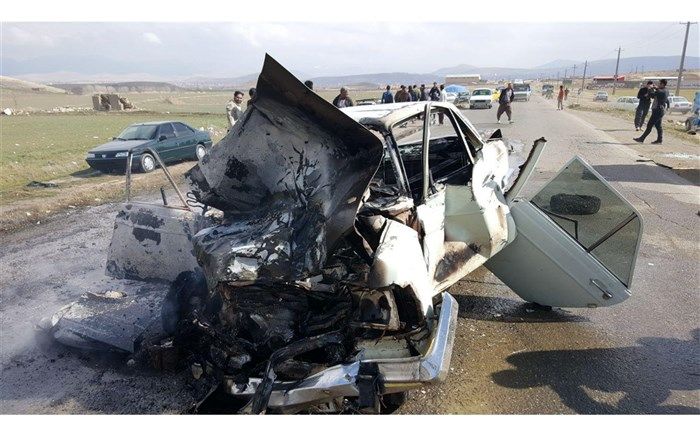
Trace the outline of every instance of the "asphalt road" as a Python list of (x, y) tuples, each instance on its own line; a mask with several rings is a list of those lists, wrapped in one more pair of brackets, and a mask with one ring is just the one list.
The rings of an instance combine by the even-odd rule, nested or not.
[[(514, 125), (495, 125), (495, 109), (464, 111), (481, 128), (501, 127), (505, 135), (530, 143), (544, 135), (550, 143), (526, 192), (534, 193), (574, 155), (581, 155), (615, 186), (642, 213), (645, 228), (630, 300), (613, 308), (534, 311), (486, 270), (479, 269), (452, 289), (460, 304), (458, 328), (450, 374), (446, 383), (415, 392), (399, 413), (700, 413), (700, 330), (698, 205), (700, 190), (668, 169), (647, 162), (634, 151), (584, 120), (586, 114), (555, 110), (554, 103), (534, 97), (529, 103), (514, 103)], [(192, 399), (184, 374), (164, 374), (127, 366), (124, 357), (73, 352), (35, 336), (34, 325), (42, 318), (87, 291), (105, 285), (103, 271), (116, 205), (105, 205), (71, 213), (26, 230), (0, 237), (0, 269), (0, 413), (168, 413), (181, 411)], [(618, 129), (630, 129), (622, 120)]]
[[(486, 269), (479, 269), (452, 289), (460, 305), (458, 331), (451, 364), (452, 370), (445, 384), (414, 392), (413, 398), (401, 409), (401, 413), (516, 413), (525, 414), (548, 413), (700, 413), (700, 316), (699, 217), (700, 189), (668, 169), (645, 161), (644, 157), (607, 133), (586, 121), (587, 114), (579, 111), (557, 111), (554, 103), (533, 95), (532, 101), (513, 103), (513, 124), (496, 124), (495, 107), (491, 110), (465, 110), (465, 114), (480, 129), (501, 127), (504, 135), (530, 143), (544, 135), (549, 144), (525, 193), (533, 194), (576, 154), (585, 159), (637, 208), (643, 217), (644, 231), (629, 300), (617, 306), (597, 309), (554, 309), (550, 312), (534, 311)], [(616, 131), (629, 130), (630, 143), (636, 132), (621, 119), (615, 125)]]

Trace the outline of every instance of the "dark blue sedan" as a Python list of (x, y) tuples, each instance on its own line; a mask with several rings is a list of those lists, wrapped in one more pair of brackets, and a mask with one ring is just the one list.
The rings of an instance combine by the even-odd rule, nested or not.
[(127, 155), (130, 150), (133, 154), (133, 170), (139, 170), (145, 172), (151, 172), (156, 168), (157, 162), (153, 155), (145, 149), (150, 148), (154, 150), (166, 164), (184, 160), (194, 160), (201, 159), (212, 144), (211, 136), (206, 132), (197, 130), (181, 122), (167, 121), (134, 124), (128, 127), (111, 141), (94, 148), (87, 153), (86, 161), (90, 167), (104, 172), (125, 171)]

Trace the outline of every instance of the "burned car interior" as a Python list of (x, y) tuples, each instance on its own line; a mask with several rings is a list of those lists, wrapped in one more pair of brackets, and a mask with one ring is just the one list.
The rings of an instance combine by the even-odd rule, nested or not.
[[(499, 131), (486, 139), (451, 104), (426, 103), (365, 106), (338, 110), (304, 85), (268, 55), (257, 83), (257, 95), (237, 125), (186, 175), (191, 190), (185, 196), (162, 166), (183, 205), (160, 205), (127, 200), (117, 216), (106, 269), (113, 292), (94, 293), (57, 311), (45, 324), (56, 340), (74, 347), (116, 350), (141, 355), (159, 370), (189, 371), (205, 397), (217, 390), (241, 402), (240, 413), (343, 412), (382, 412), (400, 403), (402, 392), (446, 379), (457, 322), (457, 303), (447, 289), (483, 263), (526, 301), (567, 306), (605, 306), (627, 298), (641, 229), (639, 214), (583, 163), (577, 178), (565, 172), (530, 201), (516, 198), (546, 144), (542, 138), (529, 148), (502, 139)], [(595, 211), (581, 210), (580, 184), (585, 181), (604, 206)], [(543, 248), (550, 238), (572, 265), (558, 268)], [(583, 265), (581, 279), (563, 279), (565, 271)], [(524, 250), (545, 254), (524, 263)], [(571, 190), (577, 201), (559, 199)], [(127, 335), (117, 325), (131, 322)]]

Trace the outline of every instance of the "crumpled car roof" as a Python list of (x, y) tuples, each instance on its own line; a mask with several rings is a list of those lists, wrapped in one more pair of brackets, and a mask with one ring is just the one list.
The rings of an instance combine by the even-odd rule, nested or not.
[(224, 222), (220, 225), (200, 231), (194, 238), (195, 251), (209, 281), (247, 282), (264, 280), (277, 281), (300, 280), (319, 271), (329, 253), (340, 238), (353, 230), (353, 222), (363, 194), (380, 163), (383, 152), (382, 142), (377, 136), (313, 92), (267, 54), (257, 85), (257, 95), (241, 119), (231, 130), (187, 175), (197, 199), (204, 204), (224, 211)]

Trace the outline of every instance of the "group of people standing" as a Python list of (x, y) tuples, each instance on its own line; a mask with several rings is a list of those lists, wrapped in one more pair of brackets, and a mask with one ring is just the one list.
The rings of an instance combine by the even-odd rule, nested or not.
[(419, 101), (447, 101), (447, 97), (444, 84), (439, 85), (435, 81), (432, 88), (428, 91), (426, 88), (425, 84), (408, 86), (402, 84), (396, 92), (395, 94), (392, 94), (390, 85), (386, 85), (386, 91), (381, 95), (381, 104), (390, 103), (412, 102)]

